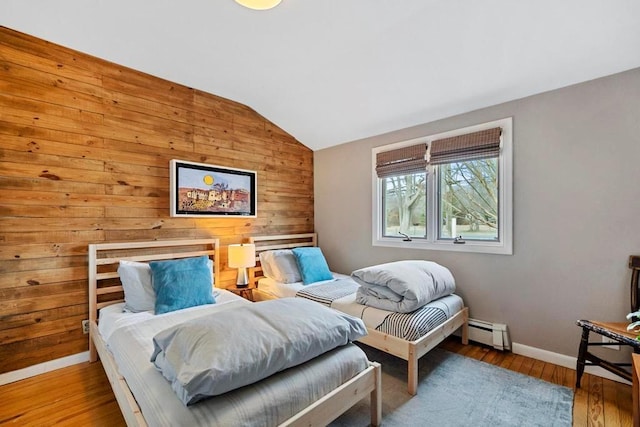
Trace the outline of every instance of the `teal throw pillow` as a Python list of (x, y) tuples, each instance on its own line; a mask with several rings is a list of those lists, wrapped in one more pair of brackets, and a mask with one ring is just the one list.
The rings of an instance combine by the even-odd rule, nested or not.
[(153, 288), (156, 294), (155, 313), (160, 314), (195, 306), (216, 303), (212, 291), (212, 274), (209, 262), (206, 256), (166, 261), (153, 261), (149, 263), (151, 270)]
[(316, 247), (304, 247), (291, 249), (294, 255), (304, 284), (306, 285), (320, 281), (333, 279), (333, 276), (331, 272), (320, 248)]

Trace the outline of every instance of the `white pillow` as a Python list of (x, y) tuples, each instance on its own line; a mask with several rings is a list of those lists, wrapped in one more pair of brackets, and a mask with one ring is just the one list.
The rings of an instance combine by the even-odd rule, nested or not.
[(125, 260), (121, 260), (117, 271), (124, 289), (125, 299), (125, 310), (132, 312), (154, 311), (156, 296), (152, 284), (150, 266), (146, 263)]
[[(146, 263), (125, 260), (121, 260), (117, 271), (124, 289), (125, 299), (125, 311), (134, 312), (155, 311), (156, 295), (152, 283), (152, 279), (150, 266)], [(213, 281), (214, 275), (212, 270), (213, 266), (213, 261), (209, 258), (208, 264), (211, 275), (211, 282), (213, 287)]]
[(274, 250), (261, 252), (259, 256), (264, 275), (280, 283), (291, 283), (300, 282), (302, 279), (293, 251), (286, 249), (281, 250)]

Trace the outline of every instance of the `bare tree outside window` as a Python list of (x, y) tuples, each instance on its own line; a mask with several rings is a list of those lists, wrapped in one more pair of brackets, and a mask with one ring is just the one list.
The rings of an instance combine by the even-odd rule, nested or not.
[[(438, 237), (446, 239), (461, 235), (467, 240), (496, 240), (498, 236), (498, 158), (491, 158), (453, 163), (436, 166), (438, 181), (438, 220), (439, 226)], [(398, 236), (400, 232), (417, 238), (427, 237), (428, 230), (426, 193), (428, 174), (423, 172), (399, 176), (387, 177), (383, 179), (384, 199), (384, 236)]]
[(498, 236), (498, 158), (491, 158), (440, 165), (438, 172), (439, 179), (440, 227), (439, 233), (441, 238), (451, 238), (461, 235), (466, 239), (489, 240), (496, 240)]
[(407, 175), (390, 177), (384, 178), (383, 188), (384, 192), (385, 217), (384, 222), (384, 234), (388, 236), (397, 236), (400, 232), (413, 237), (426, 237), (426, 183), (427, 177), (426, 173), (416, 173)]

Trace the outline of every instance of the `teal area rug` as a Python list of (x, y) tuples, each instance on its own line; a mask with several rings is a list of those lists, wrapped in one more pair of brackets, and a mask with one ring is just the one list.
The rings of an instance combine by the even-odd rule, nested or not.
[[(511, 427), (518, 426), (563, 427), (572, 425), (573, 389), (557, 385), (443, 350), (434, 349), (420, 360), (418, 395), (411, 397), (406, 390), (407, 366), (403, 360), (366, 346), (362, 346), (370, 360), (381, 362), (383, 370), (382, 384), (383, 416), (382, 421), (384, 426), (438, 426)], [(369, 403), (367, 398), (352, 408), (332, 423), (333, 427), (369, 425)]]

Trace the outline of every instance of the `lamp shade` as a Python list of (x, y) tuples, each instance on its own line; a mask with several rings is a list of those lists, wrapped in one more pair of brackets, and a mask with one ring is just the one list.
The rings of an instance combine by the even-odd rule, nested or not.
[(255, 245), (253, 244), (234, 244), (228, 246), (228, 263), (229, 267), (233, 268), (237, 268), (254, 267), (256, 262)]
[(270, 9), (278, 5), (282, 0), (234, 0), (238, 3), (248, 8), (256, 10), (265, 10)]

